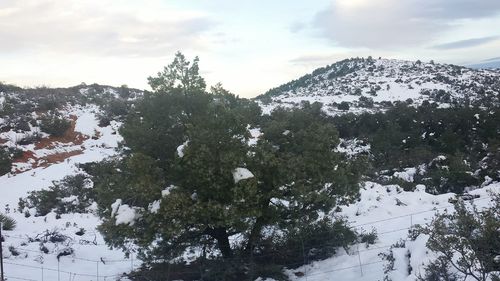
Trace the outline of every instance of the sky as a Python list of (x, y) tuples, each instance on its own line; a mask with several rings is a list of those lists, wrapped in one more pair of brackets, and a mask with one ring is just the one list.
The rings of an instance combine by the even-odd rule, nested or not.
[(44, 86), (61, 87), (72, 86), (85, 82), (148, 89), (147, 77), (155, 74), (172, 61), (175, 53), (179, 50), (189, 58), (199, 57), (201, 74), (210, 86), (220, 82), (225, 88), (242, 97), (253, 97), (321, 67), (349, 57), (377, 57), (461, 64), (472, 64), (500, 57), (500, 0), (291, 0), (196, 0), (0, 0), (0, 81), (26, 87)]

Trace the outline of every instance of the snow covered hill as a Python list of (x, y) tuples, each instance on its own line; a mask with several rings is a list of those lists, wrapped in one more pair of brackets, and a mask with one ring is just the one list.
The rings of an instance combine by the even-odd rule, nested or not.
[(270, 90), (257, 98), (266, 113), (278, 106), (292, 107), (297, 106), (303, 101), (323, 103), (323, 111), (333, 115), (348, 112), (371, 112), (384, 109), (397, 102), (406, 102), (419, 105), (427, 101), (445, 107), (455, 104), (468, 104), (485, 105), (494, 103), (499, 104), (500, 84), (500, 70), (473, 69), (454, 65), (396, 60), (388, 59), (357, 58), (344, 60), (316, 70), (300, 78)]
[[(135, 100), (141, 97), (141, 91), (95, 85), (89, 86), (83, 85), (67, 89), (54, 89), (24, 90), (17, 88), (0, 88), (0, 112), (9, 108), (8, 114), (0, 115), (0, 145), (20, 149), (21, 155), (15, 159), (11, 172), (0, 177), (0, 212), (16, 220), (17, 225), (14, 230), (4, 231), (4, 244), (5, 270), (8, 280), (128, 280), (122, 275), (139, 267), (142, 263), (133, 254), (129, 255), (121, 250), (108, 248), (97, 228), (100, 223), (95, 204), (87, 209), (88, 213), (72, 213), (57, 215), (53, 212), (45, 216), (35, 216), (35, 210), (18, 208), (19, 199), (24, 198), (32, 191), (43, 190), (67, 176), (84, 172), (78, 165), (115, 156), (122, 138), (118, 130), (122, 123), (121, 113)], [(257, 98), (266, 114), (278, 106), (295, 107), (304, 101), (323, 103), (323, 110), (330, 114), (383, 111), (392, 104), (404, 101), (419, 105), (427, 101), (446, 107), (456, 104), (500, 104), (500, 71), (476, 70), (450, 65), (380, 59), (350, 59), (316, 70), (311, 74), (274, 89)], [(287, 271), (291, 280), (384, 280), (384, 261), (380, 255), (392, 250), (394, 255), (394, 270), (386, 274), (394, 281), (413, 280), (433, 256), (425, 248), (426, 236), (413, 241), (406, 241), (408, 230), (412, 225), (429, 223), (436, 212), (453, 209), (449, 201), (455, 194), (430, 195), (421, 184), (413, 193), (405, 191), (397, 185), (383, 185), (366, 181), (362, 186), (359, 201), (349, 205), (340, 206), (332, 216), (344, 216), (357, 231), (377, 230), (378, 238), (372, 246), (361, 243), (347, 250), (341, 249), (332, 258)], [(51, 110), (56, 110), (72, 123), (63, 136), (55, 137), (42, 132), (37, 120)], [(480, 196), (473, 201), (481, 208), (491, 204), (491, 193), (500, 193), (500, 183), (490, 182), (469, 193)], [(337, 150), (350, 156), (370, 151), (369, 145), (358, 145), (351, 140), (344, 140)], [(416, 169), (410, 167), (401, 172), (395, 172), (392, 176), (411, 182)], [(254, 129), (251, 133), (255, 141), (259, 134)], [(69, 202), (76, 198), (61, 198)], [(341, 105), (346, 101), (349, 109)], [(399, 247), (390, 247), (397, 242)]]
[[(4, 146), (14, 148), (20, 152), (20, 156), (15, 158), (11, 172), (0, 177), (0, 212), (14, 219), (17, 225), (14, 230), (3, 232), (5, 240), (3, 245), (6, 280), (107, 280), (113, 280), (141, 264), (132, 256), (126, 257), (123, 251), (110, 249), (106, 246), (102, 237), (96, 229), (100, 222), (95, 212), (96, 206), (91, 206), (87, 213), (71, 213), (59, 215), (51, 213), (45, 216), (35, 216), (34, 210), (19, 210), (18, 203), (20, 198), (25, 198), (30, 192), (45, 189), (67, 176), (83, 172), (77, 165), (90, 162), (100, 161), (117, 153), (116, 149), (122, 139), (117, 131), (122, 122), (114, 120), (102, 125), (104, 111), (101, 103), (96, 101), (106, 96), (118, 99), (117, 88), (97, 86), (90, 87), (82, 86), (72, 90), (43, 89), (49, 94), (31, 92), (19, 89), (0, 93), (2, 105), (12, 107), (10, 114), (0, 118), (0, 143)], [(33, 120), (44, 114), (39, 105), (57, 95), (53, 100), (60, 100), (63, 104), (57, 109), (61, 115), (71, 121), (70, 127), (63, 136), (55, 137), (40, 131), (40, 127)], [(23, 130), (18, 126), (25, 117), (33, 118)], [(94, 101), (86, 100), (92, 94)], [(67, 201), (73, 198), (62, 198)], [(131, 96), (126, 99), (136, 98)]]

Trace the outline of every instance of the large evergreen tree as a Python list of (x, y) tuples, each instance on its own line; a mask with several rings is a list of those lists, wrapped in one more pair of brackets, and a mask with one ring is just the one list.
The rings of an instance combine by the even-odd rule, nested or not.
[[(109, 245), (125, 247), (130, 241), (140, 247), (144, 257), (155, 261), (176, 258), (188, 249), (199, 247), (212, 254), (219, 252), (225, 259), (251, 255), (256, 245), (272, 229), (285, 233), (289, 230), (316, 223), (335, 206), (338, 198), (356, 194), (361, 167), (346, 161), (334, 150), (339, 141), (336, 129), (326, 118), (317, 104), (304, 104), (303, 108), (291, 110), (281, 109), (268, 116), (262, 116), (257, 103), (234, 96), (220, 86), (213, 87), (211, 93), (206, 93), (199, 83), (183, 83), (181, 87), (175, 86), (173, 70), (186, 69), (187, 64), (179, 54), (172, 64), (150, 82), (155, 92), (144, 97), (129, 116), (121, 131), (127, 148), (121, 158), (94, 165), (89, 170), (93, 175), (103, 223), (101, 229)], [(197, 65), (195, 71), (187, 71), (185, 81), (203, 81), (197, 72)], [(261, 131), (258, 139), (251, 142), (249, 128)], [(124, 211), (132, 215), (133, 220), (123, 221), (120, 216)]]

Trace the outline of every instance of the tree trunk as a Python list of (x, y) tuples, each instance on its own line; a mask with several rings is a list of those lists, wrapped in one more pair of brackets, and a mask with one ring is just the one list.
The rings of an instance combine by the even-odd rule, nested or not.
[(212, 228), (207, 231), (207, 233), (215, 239), (217, 240), (219, 250), (221, 251), (223, 258), (231, 258), (233, 255), (232, 249), (231, 249), (229, 241), (229, 237), (228, 235), (225, 227), (218, 227), (216, 228)]
[(264, 219), (262, 216), (257, 218), (255, 223), (252, 229), (248, 239), (247, 245), (245, 249), (245, 254), (250, 255), (254, 249), (255, 245), (255, 244), (260, 238), (261, 231), (264, 225)]

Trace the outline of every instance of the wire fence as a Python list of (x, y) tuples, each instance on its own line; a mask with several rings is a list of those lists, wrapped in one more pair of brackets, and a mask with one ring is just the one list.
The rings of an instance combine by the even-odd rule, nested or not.
[[(129, 258), (119, 259), (109, 259), (103, 258), (95, 259), (81, 258), (73, 256), (64, 256), (60, 257), (57, 253), (47, 253), (30, 249), (23, 246), (18, 246), (19, 250), (38, 254), (42, 256), (54, 256), (57, 260), (57, 268), (53, 267), (38, 266), (19, 263), (14, 262), (9, 259), (4, 260), (6, 276), (6, 280), (50, 281), (55, 280), (59, 281), (64, 280), (76, 281), (93, 280), (100, 281), (116, 280), (125, 276), (126, 272), (132, 272), (137, 269), (132, 252)], [(363, 263), (361, 253), (386, 249), (390, 249), (393, 244), (374, 247), (368, 247), (364, 249), (359, 249), (359, 243), (358, 248), (347, 254), (358, 260), (357, 264), (352, 266), (333, 268), (326, 270), (310, 272), (306, 266), (301, 273), (305, 280), (309, 277), (314, 279), (319, 276), (335, 272), (355, 269), (359, 272), (359, 276), (363, 276), (363, 268), (371, 265), (380, 264), (386, 262), (379, 257), (373, 261)], [(354, 231), (358, 231), (364, 227), (390, 221), (407, 219), (408, 226), (380, 232), (376, 232), (378, 236), (409, 230), (415, 226), (416, 222), (415, 218), (419, 215), (437, 211), (453, 207), (453, 204), (448, 204), (426, 210), (388, 218), (355, 224), (349, 227)], [(303, 256), (304, 260), (299, 263), (287, 264), (282, 265), (286, 268), (296, 268), (297, 266), (309, 264), (306, 253), (319, 247), (336, 246), (326, 243), (318, 243), (300, 247), (290, 252)], [(65, 261), (69, 259), (73, 262), (78, 261), (84, 268), (89, 268), (89, 266), (83, 266), (83, 263), (93, 264), (95, 270), (89, 271), (75, 272), (63, 269), (61, 269), (61, 260)], [(121, 266), (123, 273), (116, 274), (105, 274), (105, 272), (113, 271), (116, 272), (116, 266), (126, 262), (130, 263), (130, 267)], [(7, 239), (19, 239), (26, 240), (26, 238), (7, 235), (2, 235)], [(24, 275), (22, 276), (15, 276), (8, 273), (16, 269), (23, 268), (29, 270), (23, 271), (16, 270), (16, 275)], [(472, 200), (477, 201), (491, 199), (490, 195)], [(182, 273), (191, 273), (196, 274), (200, 271), (194, 270), (186, 270)], [(326, 233), (314, 233), (314, 236), (323, 237)], [(266, 255), (260, 255), (260, 259)], [(34, 279), (36, 275), (38, 278)]]

